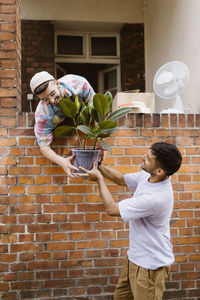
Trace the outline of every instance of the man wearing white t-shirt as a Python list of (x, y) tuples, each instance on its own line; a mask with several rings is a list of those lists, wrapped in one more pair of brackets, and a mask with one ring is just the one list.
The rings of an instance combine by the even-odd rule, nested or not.
[[(129, 249), (121, 273), (115, 292), (114, 300), (161, 300), (162, 298), (164, 285), (167, 279), (171, 265), (174, 261), (174, 257), (170, 240), (170, 219), (173, 209), (174, 200), (171, 180), (170, 176), (178, 170), (182, 161), (182, 157), (180, 152), (175, 145), (167, 143), (155, 143), (149, 149), (142, 162), (142, 169), (139, 173), (122, 174), (118, 171), (109, 167), (102, 165), (97, 169), (95, 165), (91, 172), (82, 168), (85, 174), (78, 174), (83, 178), (89, 179), (97, 182), (99, 187), (101, 199), (109, 216), (121, 216), (124, 222), (129, 222)], [(134, 193), (133, 197), (123, 200), (118, 203), (114, 201), (103, 178), (104, 177), (120, 185), (126, 186)]]

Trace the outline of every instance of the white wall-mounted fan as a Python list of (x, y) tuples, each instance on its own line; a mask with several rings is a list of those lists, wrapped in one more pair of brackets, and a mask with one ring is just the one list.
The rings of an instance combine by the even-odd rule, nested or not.
[(183, 63), (178, 61), (171, 61), (162, 66), (156, 73), (154, 77), (153, 84), (154, 90), (157, 96), (158, 96), (163, 99), (173, 99), (173, 107), (171, 108), (165, 109), (160, 112), (162, 113), (184, 113), (184, 110), (183, 105), (181, 99), (179, 95), (183, 90), (187, 84), (189, 80), (189, 70), (187, 66)]

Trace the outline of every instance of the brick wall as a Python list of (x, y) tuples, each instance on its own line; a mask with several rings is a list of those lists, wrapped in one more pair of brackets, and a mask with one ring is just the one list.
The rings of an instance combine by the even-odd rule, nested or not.
[[(16, 109), (20, 109), (21, 99), (21, 83), (20, 79), (21, 75), (21, 63), (20, 58), (21, 54), (20, 39), (21, 35), (20, 30), (20, 2), (15, 0), (1, 0), (0, 3), (0, 102), (1, 106), (0, 115), (8, 116), (4, 124), (0, 123), (0, 125), (4, 125), (10, 122), (14, 125), (15, 121), (9, 119), (15, 115)], [(17, 10), (16, 7), (16, 1), (17, 3)]]
[(139, 89), (141, 92), (145, 91), (145, 69), (144, 62), (145, 64), (144, 53), (144, 24), (126, 24), (122, 27), (121, 34), (121, 42), (120, 40), (121, 46), (121, 83), (122, 91)]
[[(21, 24), (22, 40), (22, 111), (30, 111), (30, 104), (27, 100), (27, 94), (31, 92), (29, 83), (32, 76), (37, 72), (45, 70), (54, 76), (54, 29), (52, 23), (49, 21), (27, 20), (22, 20)], [(32, 101), (33, 110), (34, 112), (38, 103), (36, 99)]]
[[(0, 84), (0, 211), (0, 288), (2, 300), (41, 299), (68, 299), (107, 300), (111, 299), (119, 274), (122, 260), (126, 253), (128, 245), (128, 229), (127, 224), (123, 224), (120, 218), (108, 217), (100, 201), (96, 185), (79, 180), (68, 180), (61, 168), (51, 163), (41, 155), (33, 134), (33, 114), (16, 112), (20, 109), (20, 71), (19, 66), (20, 54), (20, 28), (19, 23), (20, 1), (10, 0), (0, 0), (0, 6), (0, 55), (1, 59)], [(180, 148), (183, 155), (183, 164), (179, 172), (172, 177), (175, 196), (175, 207), (171, 224), (172, 238), (176, 260), (173, 265), (163, 298), (177, 300), (183, 299), (192, 300), (198, 300), (200, 293), (200, 254), (200, 232), (199, 228), (200, 204), (200, 178), (199, 174), (200, 162), (200, 139), (199, 135), (200, 115), (150, 115), (136, 114), (120, 120), (120, 130), (108, 141), (113, 149), (113, 155), (108, 155), (105, 163), (118, 169), (124, 173), (139, 170), (142, 158), (149, 145), (157, 141), (165, 141), (176, 143)], [(75, 140), (70, 137), (68, 139), (55, 140), (53, 146), (56, 152), (63, 155), (69, 154)], [(110, 190), (117, 202), (129, 195), (123, 188), (108, 182)]]
[[(97, 186), (92, 183), (87, 183), (80, 179), (67, 179), (61, 168), (51, 163), (41, 155), (33, 134), (33, 115), (29, 113), (18, 113), (16, 118), (18, 126), (10, 125), (0, 129), (1, 170), (1, 218), (1, 238), (0, 287), (2, 291), (2, 300), (31, 299), (86, 299), (95, 300), (102, 299), (107, 300), (111, 299), (118, 278), (123, 257), (125, 256), (128, 244), (128, 226), (122, 222), (120, 218), (110, 217), (105, 213), (99, 198)], [(163, 299), (177, 299), (198, 300), (200, 293), (200, 282), (199, 278), (200, 262), (200, 233), (199, 229), (200, 203), (200, 177), (199, 173), (200, 163), (200, 139), (199, 135), (200, 115), (168, 115), (130, 114), (127, 119), (121, 119), (119, 131), (112, 137), (107, 139), (113, 150), (113, 155), (107, 155), (105, 163), (125, 173), (139, 170), (143, 156), (150, 144), (159, 141), (165, 141), (177, 144), (183, 155), (183, 164), (179, 172), (172, 177), (175, 196), (175, 206), (171, 226), (172, 238), (176, 260), (173, 266)], [(72, 137), (54, 141), (53, 147), (58, 154), (68, 155), (75, 141)], [(129, 195), (124, 188), (108, 182), (110, 190), (117, 202)], [(2, 123), (6, 116), (1, 116), (0, 119)]]

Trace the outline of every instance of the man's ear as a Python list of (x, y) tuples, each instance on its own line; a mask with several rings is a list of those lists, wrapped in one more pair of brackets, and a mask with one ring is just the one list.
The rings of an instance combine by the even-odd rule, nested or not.
[(58, 87), (59, 87), (59, 82), (56, 78), (55, 81), (55, 82)]
[(161, 168), (157, 168), (156, 170), (156, 174), (159, 176), (164, 176), (165, 175), (165, 171)]

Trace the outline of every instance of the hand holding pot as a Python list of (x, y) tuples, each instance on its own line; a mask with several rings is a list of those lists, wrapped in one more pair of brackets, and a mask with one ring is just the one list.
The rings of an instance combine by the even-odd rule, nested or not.
[(88, 170), (82, 167), (79, 167), (81, 170), (85, 172), (86, 173), (77, 173), (76, 175), (84, 179), (88, 179), (92, 181), (98, 181), (101, 177), (102, 179), (102, 176), (99, 170), (97, 169), (96, 162), (95, 163), (94, 161), (93, 168), (92, 170)]
[(63, 162), (61, 166), (66, 173), (70, 178), (74, 178), (76, 177), (72, 174), (74, 171), (78, 171), (78, 168), (76, 167), (72, 164), (73, 162), (74, 157), (73, 155), (66, 158), (63, 158)]

